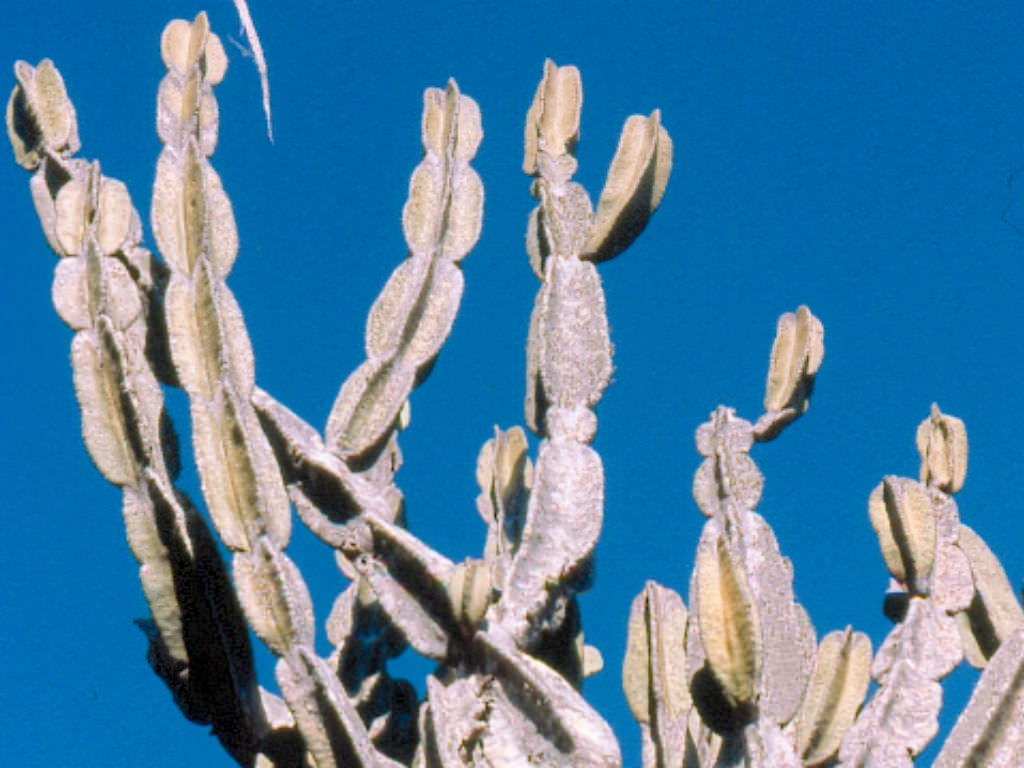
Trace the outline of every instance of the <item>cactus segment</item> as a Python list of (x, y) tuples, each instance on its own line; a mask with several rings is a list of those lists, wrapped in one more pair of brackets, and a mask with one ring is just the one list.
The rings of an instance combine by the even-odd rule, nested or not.
[(482, 183), (474, 170), (468, 164), (475, 154), (482, 137), (479, 108), (471, 98), (461, 95), (454, 80), (450, 80), (445, 90), (430, 88), (425, 91), (422, 124), (422, 138), (425, 156), (414, 172), (410, 184), (409, 197), (403, 212), (403, 228), (411, 253), (446, 259), (456, 263), (466, 255), (478, 239), (482, 220), (483, 192)]
[(776, 335), (771, 354), (764, 404), (766, 410), (773, 411), (791, 407), (801, 412), (806, 409), (810, 386), (823, 358), (824, 352), (823, 339), (824, 333), (822, 323), (802, 304), (795, 313), (785, 313), (779, 318)]
[(494, 597), (494, 587), (488, 564), (480, 560), (467, 559), (455, 567), (448, 582), (447, 589), (454, 611), (456, 620), (471, 631), (480, 625)]
[(284, 656), (293, 646), (312, 646), (314, 632), (312, 604), (307, 587), (294, 563), (272, 543), (261, 537), (249, 551), (235, 553), (233, 560), (233, 574), (238, 589), (239, 599), (258, 636), (277, 656)]
[(188, 275), (192, 274), (199, 259), (207, 259), (217, 280), (225, 280), (238, 253), (238, 240), (232, 207), (216, 172), (190, 141), (182, 158), (166, 152), (159, 158), (153, 193), (152, 215), (154, 234), (162, 255), (176, 272)]
[(750, 706), (755, 700), (761, 665), (761, 640), (757, 613), (744, 570), (722, 536), (702, 536), (697, 556), (695, 584), (697, 588), (696, 601), (691, 600), (709, 669), (729, 704), (734, 707)]
[(52, 297), (56, 309), (62, 320), (76, 331), (90, 328), (98, 309), (106, 316), (113, 330), (124, 331), (130, 327), (143, 309), (137, 286), (123, 263), (114, 258), (66, 258), (59, 261), (55, 270)]
[(736, 416), (734, 409), (719, 407), (711, 416), (709, 421), (698, 428), (696, 435), (697, 448), (701, 455), (706, 457), (694, 475), (693, 496), (702, 513), (708, 517), (725, 514), (725, 510), (731, 505), (743, 509), (752, 510), (760, 500), (764, 482), (763, 476), (755, 463), (747, 453), (753, 443), (752, 424)]
[(535, 764), (561, 768), (588, 766), (595, 768), (617, 768), (622, 764), (618, 748), (609, 728), (565, 679), (543, 664), (518, 650), (512, 642), (497, 632), (480, 632), (475, 636), (479, 652), (487, 656), (493, 674), (477, 674), (443, 683), (433, 676), (427, 678), (429, 705), (420, 757), (413, 765), (446, 768), (464, 768), (477, 765), (520, 765)]
[(439, 247), (439, 253), (456, 264), (472, 249), (479, 237), (482, 219), (483, 191), (482, 181), (473, 169), (467, 165), (461, 165), (447, 172), (451, 175), (444, 177), (445, 167), (430, 155), (415, 169), (410, 181), (409, 197), (403, 212), (403, 225), (408, 246), (413, 253), (427, 254)]
[(219, 37), (210, 31), (208, 18), (204, 12), (200, 12), (192, 23), (182, 19), (175, 19), (166, 26), (161, 36), (160, 46), (162, 59), (166, 67), (181, 77), (185, 77), (191, 68), (198, 63), (202, 68), (202, 79), (210, 85), (217, 85), (222, 81), (227, 67), (227, 58)]
[(381, 361), (370, 359), (359, 366), (344, 383), (335, 402), (326, 431), (326, 438), (342, 459), (354, 461), (364, 454), (381, 448), (386, 440), (388, 430), (395, 422), (402, 405), (414, 385), (416, 370), (400, 360)]
[(586, 584), (590, 559), (600, 531), (603, 516), (604, 478), (599, 455), (589, 447), (569, 442), (549, 442), (542, 445), (537, 461), (535, 483), (520, 544), (510, 566), (500, 605), (502, 625), (512, 633), (518, 643), (529, 643), (528, 636), (535, 628), (534, 619), (541, 615), (553, 596), (573, 584)]
[(82, 331), (73, 339), (71, 353), (76, 394), (82, 411), (82, 431), (87, 448), (97, 467), (107, 480), (119, 486), (130, 486), (138, 483), (137, 460), (128, 437), (129, 428), (120, 406), (118, 368), (109, 357), (109, 349), (94, 331)]
[(315, 768), (402, 768), (400, 764), (383, 755), (375, 748), (359, 715), (349, 700), (336, 676), (324, 662), (308, 649), (302, 648), (278, 660), (275, 672), (283, 696), (295, 719)]
[(193, 281), (178, 273), (173, 273), (167, 286), (165, 301), (171, 349), (179, 381), (184, 389), (208, 401), (214, 401), (223, 378), (236, 382), (242, 392), (251, 391), (254, 379), (254, 358), (247, 334), (235, 335), (240, 327), (244, 332), (244, 322), (234, 297), (226, 285), (213, 281), (207, 269), (199, 268)]
[(781, 725), (789, 722), (800, 706), (813, 664), (816, 635), (807, 613), (794, 596), (792, 564), (781, 553), (772, 529), (763, 518), (755, 512), (741, 514), (740, 535), (746, 576), (753, 595), (761, 638), (761, 675), (759, 685), (759, 709), (763, 718), (768, 718)]
[(922, 459), (920, 474), (920, 482), (948, 493), (955, 493), (963, 487), (967, 468), (968, 446), (966, 429), (963, 421), (953, 416), (941, 413), (937, 404), (932, 403), (930, 416), (919, 425), (916, 435), (916, 445)]
[(386, 359), (400, 354), (405, 362), (412, 367), (421, 367), (436, 356), (453, 325), (463, 291), (464, 279), (461, 270), (450, 261), (431, 262), (427, 257), (413, 255), (393, 272), (381, 294), (375, 302), (368, 317), (366, 336), (367, 357)]
[(902, 623), (896, 625), (877, 652), (871, 664), (871, 675), (880, 685), (842, 740), (838, 757), (843, 765), (860, 766), (887, 765), (911, 767), (911, 757), (922, 752), (938, 730), (938, 715), (942, 701), (942, 689), (938, 681), (948, 674), (963, 658), (955, 622), (931, 599), (912, 595), (906, 617)]
[(936, 548), (936, 514), (927, 488), (913, 480), (894, 476), (886, 476), (881, 484), (875, 488), (869, 499), (868, 511), (872, 526), (878, 536), (883, 557), (890, 572), (898, 581), (909, 585), (915, 594), (927, 594)]
[(54, 202), (54, 209), (56, 216), (56, 235), (62, 251), (68, 255), (83, 255), (93, 242), (103, 256), (112, 255), (128, 244), (132, 234), (137, 241), (139, 232), (133, 232), (135, 213), (127, 189), (123, 183), (101, 176), (97, 165), (87, 178), (73, 178), (60, 189)]
[(446, 657), (448, 650), (448, 640), (445, 632), (402, 585), (392, 578), (384, 564), (374, 557), (364, 554), (356, 558), (355, 568), (374, 594), (377, 602), (390, 619), (393, 625), (401, 631), (411, 646), (424, 656), (440, 660)]
[(16, 162), (27, 170), (35, 170), (47, 155), (58, 157), (68, 157), (78, 152), (80, 148), (76, 115), (73, 105), (68, 96), (63, 78), (50, 59), (43, 59), (35, 68), (23, 61), (16, 62), (14, 71), (17, 83), (8, 101), (6, 112), (7, 133), (14, 150)]
[(591, 407), (598, 402), (612, 374), (611, 347), (606, 316), (604, 294), (594, 265), (573, 259), (552, 259), (548, 264), (546, 279), (540, 295), (540, 310), (536, 341), (539, 345), (539, 368), (546, 401), (553, 405), (568, 408), (581, 404)]
[(523, 172), (530, 176), (539, 173), (538, 152), (543, 152), (554, 158), (573, 155), (579, 135), (582, 92), (580, 73), (576, 67), (569, 65), (560, 67), (549, 59), (545, 61), (543, 76), (527, 114), (525, 130)]
[(644, 743), (644, 765), (679, 766), (684, 758), (688, 736), (688, 722), (692, 707), (686, 671), (685, 638), (688, 614), (681, 598), (676, 592), (649, 580), (643, 591), (634, 599), (631, 610), (626, 652), (622, 669), (623, 688), (632, 712), (640, 724)]
[(525, 502), (533, 483), (533, 465), (528, 456), (526, 435), (521, 427), (515, 426), (505, 431), (495, 428), (495, 436), (487, 441), (479, 453), (476, 470), (476, 479), (481, 492), (477, 499), (477, 508), (486, 523), (490, 526), (496, 524), (501, 525), (507, 551), (511, 552), (518, 544), (519, 534), (522, 524), (520, 507)]
[[(596, 768), (620, 768), (621, 756), (618, 744), (609, 726), (568, 681), (550, 667), (519, 649), (511, 637), (498, 626), (475, 634), (475, 645), (484, 653), (497, 672), (506, 696), (517, 705), (516, 719), (528, 721), (544, 741), (551, 760), (541, 760), (541, 764), (567, 768), (578, 766), (592, 766)], [(501, 729), (499, 721), (493, 729), (499, 737), (515, 743), (518, 729)], [(507, 762), (512, 765), (523, 763)]]
[(627, 248), (645, 228), (650, 217), (660, 204), (666, 188), (672, 164), (672, 143), (668, 133), (661, 124), (660, 110), (654, 110), (649, 117), (633, 115), (626, 120), (599, 199), (598, 207), (583, 250), (584, 257), (598, 262), (610, 259)]
[(973, 666), (982, 668), (1006, 639), (1024, 624), (1024, 613), (1001, 565), (998, 560), (978, 534), (966, 525), (960, 525), (957, 545), (969, 560), (975, 591), (969, 607), (955, 615), (958, 625), (966, 657)]
[(975, 766), (990, 768), (1012, 768), (1019, 765), (1024, 744), (1024, 731), (1020, 728), (1024, 711), (1024, 627), (1018, 626), (1005, 640), (990, 659), (976, 686), (966, 707), (958, 719), (933, 764), (935, 768), (969, 768)]
[(833, 756), (838, 749), (845, 733), (852, 725), (867, 692), (870, 679), (871, 641), (863, 632), (853, 632), (849, 626), (843, 631), (833, 631), (822, 639), (815, 660), (814, 669), (802, 704), (796, 720), (796, 748), (804, 763), (810, 766), (819, 765)]
[(652, 687), (652, 673), (650, 663), (650, 633), (651, 629), (648, 617), (649, 587), (654, 582), (648, 582), (644, 589), (632, 600), (628, 624), (626, 652), (623, 659), (622, 676), (622, 686), (629, 706), (635, 719), (643, 725), (649, 725), (652, 721), (650, 702)]
[(652, 701), (662, 717), (676, 719), (688, 711), (691, 704), (686, 680), (684, 648), (687, 623), (687, 612), (681, 597), (675, 591), (649, 580), (643, 590), (633, 601), (630, 614), (627, 648), (622, 670), (623, 686), (631, 711), (640, 723), (650, 724), (657, 719), (651, 707)]
[(226, 545), (234, 551), (245, 551), (256, 537), (268, 532), (282, 548), (290, 537), (290, 512), (282, 489), (282, 502), (272, 507), (266, 504), (264, 492), (266, 481), (277, 479), (265, 470), (262, 474), (253, 459), (253, 435), (260, 435), (257, 421), (238, 400), (237, 395), (228, 390), (220, 404), (219, 419), (202, 408), (193, 408), (194, 451), (211, 516)]
[(766, 413), (759, 419), (755, 428), (755, 435), (758, 440), (767, 441), (775, 438), (781, 430), (807, 410), (816, 372), (820, 366), (824, 355), (824, 331), (822, 323), (802, 304), (795, 313), (785, 313), (779, 317), (775, 339), (771, 350), (764, 402)]
[(594, 646), (584, 644), (582, 641), (582, 633), (578, 636), (580, 640), (577, 652), (582, 660), (582, 674), (583, 678), (587, 678), (597, 674), (603, 670), (604, 666), (604, 659), (600, 649)]

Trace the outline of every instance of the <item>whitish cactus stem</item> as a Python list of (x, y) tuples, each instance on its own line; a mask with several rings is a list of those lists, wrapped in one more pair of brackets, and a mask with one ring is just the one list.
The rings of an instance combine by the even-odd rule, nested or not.
[(268, 729), (256, 682), (251, 649), (239, 606), (208, 528), (184, 493), (172, 486), (177, 470), (176, 440), (164, 409), (163, 396), (147, 357), (150, 292), (157, 269), (150, 253), (140, 246), (141, 224), (124, 185), (101, 174), (99, 166), (69, 157), (78, 148), (73, 109), (56, 68), (47, 61), (34, 68), (20, 61), (16, 68), (19, 81), (8, 108), (8, 130), (24, 157), (23, 165), (38, 168), (31, 185), (43, 227), (59, 256), (52, 295), (59, 315), (77, 332), (72, 345), (72, 363), (86, 446), (103, 476), (122, 489), (124, 518), (129, 546), (140, 564), (139, 577), (153, 616), (137, 622), (149, 637), (149, 663), (172, 692), (181, 710), (192, 720), (209, 724), (230, 754), (243, 764), (250, 764)]

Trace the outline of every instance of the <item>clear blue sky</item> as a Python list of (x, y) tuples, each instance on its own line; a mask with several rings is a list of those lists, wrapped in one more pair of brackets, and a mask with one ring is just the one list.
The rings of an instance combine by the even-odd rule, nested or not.
[[(879, 608), (888, 577), (865, 512), (868, 494), (885, 473), (917, 475), (914, 430), (933, 400), (968, 424), (970, 463), (960, 512), (1000, 556), (1015, 587), (1024, 575), (1020, 477), (1024, 304), (1024, 13), (1018, 3), (822, 2), (610, 3), (452, 3), (406, 4), (251, 0), (270, 65), (277, 144), (266, 142), (256, 70), (229, 44), (229, 76), (218, 90), (222, 121), (216, 165), (235, 207), (242, 249), (229, 281), (245, 312), (261, 385), (320, 427), (343, 379), (362, 360), (364, 316), (387, 276), (405, 255), (399, 216), (419, 149), (421, 90), (453, 76), (482, 109), (485, 137), (476, 162), (487, 192), (482, 239), (464, 263), (467, 289), (456, 327), (429, 380), (413, 395), (411, 428), (401, 436), (406, 465), (399, 474), (413, 531), (454, 559), (481, 553), (484, 531), (473, 505), (475, 455), (494, 427), (521, 423), (527, 319), (536, 285), (523, 249), (529, 182), (521, 172), (522, 122), (546, 57), (580, 66), (585, 87), (579, 177), (596, 199), (624, 117), (659, 107), (675, 143), (675, 167), (662, 207), (638, 243), (602, 269), (616, 354), (614, 383), (599, 406), (598, 448), (607, 472), (607, 505), (595, 588), (582, 599), (587, 638), (603, 650), (607, 669), (584, 686), (587, 696), (617, 729), (627, 765), (639, 765), (638, 736), (618, 682), (629, 601), (650, 577), (686, 593), (701, 517), (691, 498), (695, 429), (720, 402), (756, 420), (776, 316), (805, 302), (825, 322), (827, 351), (810, 412), (776, 441), (752, 452), (767, 478), (760, 510), (795, 564), (797, 593), (821, 634), (852, 622), (878, 644), (889, 627)], [(0, 699), (6, 764), (138, 767), (228, 765), (215, 740), (185, 721), (146, 664), (144, 637), (130, 621), (146, 612), (119, 515), (119, 492), (100, 478), (82, 447), (67, 355), (71, 336), (49, 305), (53, 265), (30, 203), (26, 174), (10, 160), (0, 164), (5, 271), (0, 283), (0, 452), (7, 491), (2, 513)], [(95, 4), (34, 0), (30, 8), (7, 3), (0, 28), (0, 60), (55, 58), (77, 107), (84, 154), (127, 183), (145, 220), (158, 144), (153, 128), (161, 28), (171, 17), (192, 17), (202, 6), (179, 0)], [(320, 627), (343, 580), (326, 549), (298, 533), (291, 551), (312, 586)], [(208, 6), (215, 32), (241, 38), (231, 3)], [(943, 729), (965, 701), (972, 673), (955, 672)], [(170, 396), (180, 432), (187, 428), (183, 398)]]

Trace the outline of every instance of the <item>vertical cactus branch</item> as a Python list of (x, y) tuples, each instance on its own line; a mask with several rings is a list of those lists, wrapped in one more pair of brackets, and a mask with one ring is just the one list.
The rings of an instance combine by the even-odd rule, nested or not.
[(149, 292), (163, 279), (162, 268), (140, 244), (141, 223), (124, 184), (101, 174), (99, 166), (71, 156), (79, 149), (75, 113), (59, 73), (46, 59), (35, 68), (22, 61), (15, 66), (18, 83), (8, 104), (6, 124), (20, 164), (34, 172), (30, 187), (48, 240), (60, 258), (55, 274), (52, 297), (59, 315), (75, 332), (71, 358), (86, 447), (103, 476), (122, 489), (124, 518), (129, 545), (140, 564), (139, 577), (153, 617), (139, 622), (150, 639), (149, 661), (189, 720), (210, 724), (232, 757), (250, 764), (268, 726), (263, 715), (245, 623), (209, 530), (186, 496), (172, 484), (178, 470), (176, 438), (164, 409), (163, 396), (146, 353), (153, 351), (149, 318), (155, 305)]
[(242, 315), (225, 280), (237, 254), (238, 242), (230, 203), (209, 160), (217, 140), (217, 109), (212, 87), (222, 79), (227, 61), (218, 38), (210, 32), (203, 12), (192, 23), (177, 20), (166, 27), (160, 46), (168, 72), (161, 84), (158, 99), (158, 132), (165, 146), (158, 161), (153, 199), (153, 234), (171, 271), (165, 298), (171, 354), (179, 382), (189, 396), (195, 454), (204, 493), (214, 524), (232, 555), (233, 574), (243, 609), (256, 634), (279, 659), (275, 673), (285, 700), (314, 763), (325, 768), (348, 760), (351, 764), (374, 765), (385, 759), (374, 751), (362, 723), (338, 682), (313, 649), (313, 610), (306, 583), (284, 551), (290, 537), (290, 509), (278, 465), (250, 401), (255, 385), (253, 357)]
[[(656, 110), (649, 118), (633, 116), (626, 123), (608, 175), (596, 219), (586, 190), (571, 179), (578, 163), (573, 155), (579, 132), (582, 90), (578, 69), (547, 62), (526, 121), (523, 171), (535, 177), (532, 192), (541, 201), (528, 220), (527, 246), (534, 271), (542, 281), (529, 326), (526, 413), (527, 425), (545, 439), (538, 454), (533, 490), (520, 545), (511, 564), (499, 620), (523, 648), (537, 645), (539, 627), (555, 632), (566, 601), (588, 582), (591, 556), (600, 531), (603, 508), (603, 470), (599, 456), (590, 446), (598, 425), (593, 410), (610, 378), (612, 362), (604, 295), (593, 259), (608, 258), (622, 250), (638, 235), (661, 200), (671, 166), (671, 142)], [(547, 614), (552, 617), (538, 624), (536, 617)]]
[[(595, 407), (611, 374), (611, 348), (600, 277), (584, 251), (590, 237), (590, 256), (607, 258), (626, 247), (641, 230), (663, 194), (671, 161), (671, 143), (657, 118), (630, 118), (611, 168), (599, 219), (594, 222), (590, 201), (582, 187), (570, 180), (577, 164), (572, 154), (577, 139), (582, 95), (578, 70), (548, 63), (526, 120), (524, 170), (535, 177), (533, 192), (542, 202), (530, 217), (527, 239), (531, 264), (543, 283), (534, 310), (528, 342), (527, 423), (544, 439), (534, 466), (525, 455), (526, 442), (522, 430), (498, 431), (479, 454), (477, 477), (482, 491), (477, 507), (489, 528), (485, 563), (467, 562), (457, 568), (448, 588), (460, 620), (472, 627), (484, 620), (475, 644), (503, 674), (502, 688), (476, 673), (446, 685), (431, 683), (429, 740), (444, 768), (484, 760), (512, 764), (612, 766), (620, 763), (619, 749), (608, 726), (574, 690), (585, 674), (599, 666), (599, 653), (584, 646), (575, 594), (587, 586), (603, 511), (603, 470), (597, 453), (588, 445), (596, 433)], [(487, 707), (466, 709), (465, 695), (471, 690), (486, 691)], [(459, 755), (471, 743), (469, 760)]]
[[(815, 651), (815, 633), (806, 614), (793, 595), (791, 564), (782, 555), (769, 525), (754, 510), (763, 488), (763, 477), (748, 453), (755, 440), (768, 441), (806, 410), (814, 376), (824, 355), (822, 325), (805, 306), (780, 317), (769, 363), (764, 413), (754, 425), (736, 416), (734, 410), (720, 406), (697, 432), (697, 449), (705, 457), (694, 478), (693, 494), (701, 511), (709, 518), (701, 535), (690, 592), (689, 614), (675, 592), (651, 583), (635, 603), (623, 675), (627, 694), (642, 729), (645, 767), (733, 765), (743, 757), (748, 765), (770, 766), (818, 765), (832, 759), (867, 689), (870, 643), (862, 633), (832, 633)], [(682, 700), (676, 679), (683, 676), (693, 708), (671, 704)], [(674, 652), (679, 658), (669, 665), (663, 656)], [(673, 610), (655, 609), (656, 604), (677, 605)]]

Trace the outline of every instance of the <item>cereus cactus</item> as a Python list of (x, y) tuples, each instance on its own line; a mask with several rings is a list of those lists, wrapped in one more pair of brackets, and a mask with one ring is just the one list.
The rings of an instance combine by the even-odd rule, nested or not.
[[(934, 763), (938, 766), (1018, 766), (1024, 718), (1024, 615), (999, 563), (974, 531), (961, 523), (951, 494), (961, 489), (966, 474), (967, 440), (964, 422), (934, 407), (917, 431), (921, 481), (888, 475), (870, 495), (867, 511), (893, 584), (885, 604), (895, 626), (873, 656), (869, 637), (848, 627), (827, 633), (820, 641), (792, 589), (792, 570), (766, 520), (755, 512), (764, 480), (748, 452), (755, 442), (770, 440), (807, 409), (815, 374), (823, 360), (823, 326), (805, 306), (781, 316), (770, 358), (764, 414), (753, 425), (721, 406), (697, 432), (697, 449), (705, 459), (695, 474), (693, 494), (707, 520), (698, 545), (688, 610), (679, 594), (652, 581), (633, 602), (622, 682), (633, 713), (641, 726), (644, 768), (707, 768), (711, 766), (855, 766), (861, 768), (910, 766), (937, 733), (943, 691), (939, 682), (965, 657), (984, 672), (971, 699)], [(865, 702), (871, 678), (877, 686)]]
[[(151, 615), (138, 622), (148, 638), (148, 661), (188, 720), (208, 725), (237, 764), (267, 768), (525, 766), (615, 768), (623, 763), (613, 730), (582, 695), (583, 680), (603, 668), (601, 651), (585, 642), (579, 595), (591, 586), (604, 510), (604, 466), (595, 448), (596, 408), (612, 376), (612, 346), (599, 265), (627, 250), (662, 202), (674, 151), (659, 111), (627, 118), (596, 205), (575, 178), (583, 96), (579, 70), (547, 61), (526, 118), (523, 164), (537, 202), (526, 223), (527, 259), (540, 283), (526, 341), (525, 424), (540, 440), (535, 455), (522, 427), (495, 428), (477, 456), (475, 506), (485, 526), (480, 555), (455, 562), (431, 547), (406, 521), (404, 497), (396, 482), (413, 389), (426, 380), (456, 319), (464, 289), (462, 268), (484, 225), (484, 184), (471, 164), (483, 138), (481, 110), (454, 82), (424, 91), (420, 159), (400, 219), (408, 251), (371, 306), (365, 327), (365, 359), (342, 384), (321, 433), (260, 386), (245, 321), (227, 281), (240, 250), (231, 201), (211, 161), (218, 142), (219, 112), (214, 89), (226, 74), (226, 52), (202, 14), (167, 25), (160, 46), (167, 72), (158, 90), (156, 126), (161, 143), (149, 219), (159, 258), (145, 248), (142, 222), (126, 186), (81, 157), (75, 112), (55, 64), (18, 62), (6, 122), (17, 162), (32, 173), (30, 189), (46, 240), (59, 257), (51, 293), (57, 313), (72, 328), (71, 362), (85, 445), (101, 474), (121, 491), (124, 523)], [(818, 635), (793, 587), (793, 570), (767, 520), (756, 511), (765, 481), (750, 451), (776, 438), (807, 410), (824, 353), (824, 325), (805, 305), (780, 316), (770, 353), (763, 414), (752, 422), (721, 405), (695, 433), (700, 462), (691, 490), (705, 521), (686, 597), (652, 580), (632, 602), (622, 678), (626, 700), (640, 727), (644, 768), (909, 766), (937, 733), (943, 679), (962, 659), (983, 671), (973, 696), (935, 760), (941, 768), (1018, 766), (1024, 740), (1024, 612), (996, 557), (961, 519), (953, 496), (966, 482), (967, 438), (965, 423), (934, 406), (915, 434), (922, 465), (918, 478), (887, 476), (868, 494), (867, 513), (892, 583), (884, 607), (895, 626), (878, 648), (851, 626)], [(293, 526), (302, 524), (333, 553), (344, 587), (331, 607), (316, 606), (289, 549)], [(185, 393), (202, 506), (181, 488), (177, 435), (164, 405), (170, 387)], [(394, 660), (406, 652), (427, 659), (432, 669), (420, 686), (394, 675)], [(273, 673), (261, 679), (254, 660), (254, 637), (274, 658)]]

